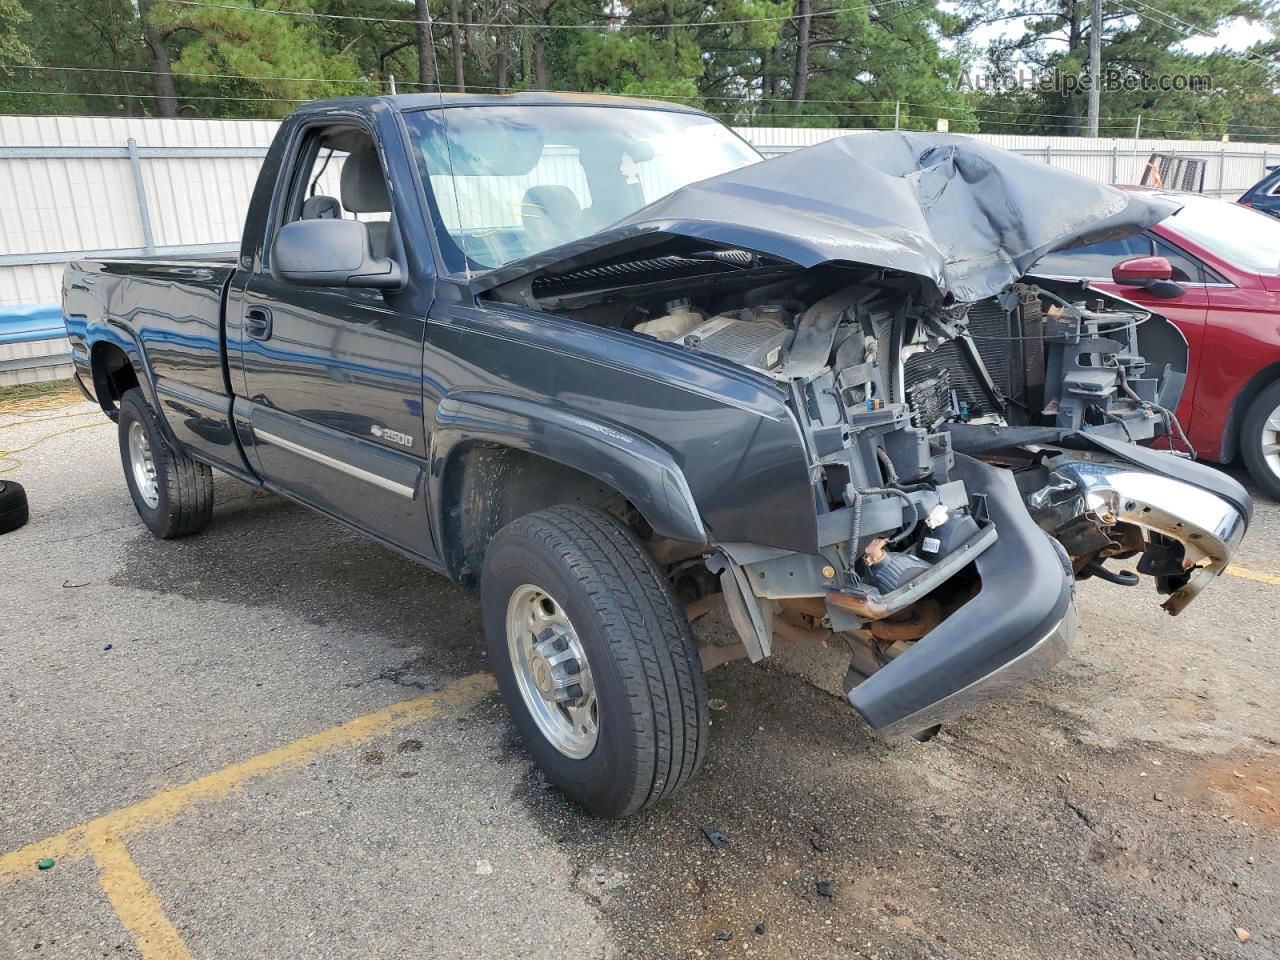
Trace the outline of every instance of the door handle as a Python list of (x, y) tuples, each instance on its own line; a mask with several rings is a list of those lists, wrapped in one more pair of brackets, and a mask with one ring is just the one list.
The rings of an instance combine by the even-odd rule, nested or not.
[(272, 318), (271, 313), (268, 309), (261, 307), (251, 307), (246, 310), (244, 326), (247, 336), (256, 340), (266, 340), (270, 338), (272, 333)]

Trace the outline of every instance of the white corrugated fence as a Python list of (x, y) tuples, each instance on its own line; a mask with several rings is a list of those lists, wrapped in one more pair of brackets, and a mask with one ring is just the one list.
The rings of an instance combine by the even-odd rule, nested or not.
[[(6, 354), (5, 329), (17, 330), (16, 305), (44, 305), (55, 311), (64, 262), (87, 253), (123, 256), (177, 252), (224, 253), (236, 249), (257, 171), (278, 125), (272, 121), (0, 116), (0, 383), (66, 376), (57, 356), (25, 359), (15, 368), (12, 353)], [(975, 135), (979, 139), (1104, 182), (1137, 183), (1151, 152), (1205, 159), (1204, 192), (1232, 198), (1260, 179), (1268, 162), (1280, 161), (1280, 145), (1168, 140)], [(768, 157), (834, 137), (862, 132), (836, 129), (754, 127), (738, 130)], [(27, 332), (57, 323), (56, 311), (40, 320), (28, 309), (24, 313)]]

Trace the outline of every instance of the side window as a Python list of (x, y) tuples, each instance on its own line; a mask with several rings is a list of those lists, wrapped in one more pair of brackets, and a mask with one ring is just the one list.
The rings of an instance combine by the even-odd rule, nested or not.
[(364, 130), (343, 127), (317, 129), (303, 144), (296, 173), (288, 192), (279, 224), (308, 219), (355, 219), (368, 224), (371, 245), (375, 256), (388, 256), (391, 207), (385, 178), (377, 151), (371, 137)]
[(1154, 243), (1155, 255), (1165, 257), (1173, 267), (1172, 280), (1183, 283), (1205, 283), (1205, 275), (1203, 266), (1199, 261), (1160, 238), (1154, 237)]
[(1119, 240), (1106, 241), (1048, 254), (1035, 264), (1031, 272), (1038, 275), (1103, 279), (1110, 279), (1112, 267), (1118, 262), (1135, 257), (1152, 255), (1152, 246), (1148, 237), (1141, 234)]

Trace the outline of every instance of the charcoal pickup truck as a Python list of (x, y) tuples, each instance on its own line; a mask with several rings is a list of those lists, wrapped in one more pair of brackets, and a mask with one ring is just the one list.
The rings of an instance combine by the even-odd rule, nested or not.
[[(840, 639), (851, 651), (846, 696), (858, 714), (883, 734), (921, 735), (1060, 660), (1074, 637), (1077, 583), (1093, 577), (1132, 587), (1148, 579), (1176, 615), (1225, 569), (1251, 518), (1251, 500), (1236, 482), (1186, 457), (1174, 410), (1187, 368), (1186, 340), (1160, 315), (1082, 286), (1033, 278), (1043, 254), (1138, 231), (1178, 209), (1169, 201), (1104, 186), (962, 137), (886, 132), (843, 137), (765, 161), (730, 129), (700, 112), (664, 104), (575, 96), (431, 95), (314, 102), (285, 120), (259, 174), (238, 257), (214, 260), (81, 260), (65, 270), (63, 305), (80, 387), (116, 422), (127, 487), (146, 526), (159, 538), (195, 534), (212, 519), (212, 468), (297, 501), (479, 591), (490, 662), (517, 729), (549, 779), (596, 815), (622, 816), (668, 796), (691, 779), (706, 751), (708, 720), (704, 670), (738, 655), (757, 662), (784, 646)], [(1174, 294), (1167, 263), (1144, 257), (1117, 266), (1116, 283)], [(696, 631), (690, 622), (713, 612), (734, 631)]]

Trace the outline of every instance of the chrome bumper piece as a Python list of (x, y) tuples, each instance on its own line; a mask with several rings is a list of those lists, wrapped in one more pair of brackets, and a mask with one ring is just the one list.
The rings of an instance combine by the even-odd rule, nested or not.
[(1078, 459), (1072, 459), (1058, 465), (1050, 474), (1051, 488), (1065, 482), (1074, 486), (1083, 498), (1085, 510), (1107, 524), (1123, 522), (1179, 541), (1185, 550), (1184, 568), (1190, 576), (1186, 584), (1175, 590), (1161, 606), (1175, 616), (1226, 568), (1246, 529), (1248, 520), (1237, 507), (1211, 492), (1187, 482), (1148, 472), (1127, 464)]

